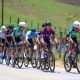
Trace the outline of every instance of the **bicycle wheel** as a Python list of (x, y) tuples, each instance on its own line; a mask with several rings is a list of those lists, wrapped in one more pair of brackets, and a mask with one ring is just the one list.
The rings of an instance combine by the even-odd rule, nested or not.
[(48, 55), (46, 58), (45, 56), (45, 69), (48, 70), (49, 70), (50, 66), (50, 60)]
[(6, 59), (6, 65), (9, 66), (10, 62), (10, 58), (6, 57), (5, 61)]
[(66, 71), (66, 72), (70, 72), (72, 67), (72, 61), (69, 57), (69, 54), (67, 50), (64, 55), (64, 67)]
[(45, 62), (45, 58), (44, 58), (42, 59), (41, 60), (41, 69), (43, 72), (46, 68)]
[(33, 52), (32, 55), (31, 63), (33, 68), (36, 68), (37, 64), (36, 62), (36, 58), (35, 53), (37, 52)]
[(3, 64), (3, 56), (1, 52), (0, 55), (0, 64)]
[(29, 63), (29, 58), (28, 60), (29, 55), (30, 54), (26, 53), (24, 55), (24, 66), (27, 67), (28, 67)]
[(41, 53), (39, 51), (36, 56), (36, 59), (37, 69), (40, 69), (41, 65)]
[(3, 60), (1, 56), (0, 59), (0, 64), (3, 64)]
[(13, 59), (12, 57), (12, 67), (14, 68), (16, 64), (16, 58), (15, 55)]
[(19, 52), (17, 56), (17, 62), (18, 68), (22, 68), (24, 60), (24, 56), (23, 52)]
[(55, 68), (55, 58), (53, 53), (52, 52), (48, 53), (51, 55), (49, 55), (50, 67), (50, 71), (53, 72), (54, 72)]
[(38, 69), (40, 69), (41, 65), (41, 60), (39, 59), (36, 60), (37, 68)]
[(18, 62), (17, 57), (18, 59), (17, 55), (18, 53), (16, 48), (13, 49), (15, 49), (14, 52), (15, 50), (14, 55), (12, 55), (11, 59), (11, 63), (13, 68), (16, 66), (14, 65), (18, 65), (18, 64), (17, 60)]
[(76, 64), (77, 66), (76, 67), (79, 74), (80, 72), (80, 52), (76, 58)]
[(9, 66), (11, 58), (9, 53), (7, 56), (6, 54), (6, 58), (5, 61), (7, 66)]

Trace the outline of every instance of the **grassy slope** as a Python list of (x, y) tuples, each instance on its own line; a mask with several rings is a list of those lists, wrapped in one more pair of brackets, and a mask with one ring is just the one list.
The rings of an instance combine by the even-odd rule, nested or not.
[[(80, 7), (73, 6), (66, 4), (58, 2), (55, 1), (57, 0), (4, 0), (5, 2), (5, 24), (8, 24), (9, 23), (9, 19), (10, 15), (11, 15), (13, 19), (12, 20), (13, 23), (16, 23), (17, 18), (20, 17), (22, 21), (23, 20), (27, 19), (28, 20), (28, 24), (30, 27), (30, 21), (32, 20), (34, 21), (34, 25), (38, 25), (37, 24), (38, 21), (42, 22), (46, 20), (48, 20), (52, 21), (52, 23), (56, 26), (62, 26), (64, 29), (64, 26), (68, 26), (66, 25), (66, 21), (65, 16), (67, 16), (67, 17), (71, 15), (71, 16), (76, 15), (79, 17), (73, 18), (76, 19), (76, 18), (79, 19), (80, 17), (80, 13), (79, 15), (80, 11)], [(0, 16), (1, 14), (1, 6), (0, 8)], [(1, 22), (1, 15), (0, 17), (0, 24)], [(1, 5), (1, 0), (0, 1), (0, 7)], [(72, 21), (69, 23), (70, 24)]]
[[(80, 7), (73, 6), (68, 4), (57, 2), (55, 1), (57, 0), (5, 0), (5, 24), (8, 24), (9, 22), (9, 17), (12, 16), (12, 23), (16, 24), (18, 16), (19, 18), (20, 16), (21, 21), (23, 20), (24, 22), (26, 18), (28, 22), (28, 26), (30, 26), (30, 23), (33, 19), (34, 23), (35, 24), (32, 24), (37, 26), (37, 22), (41, 22), (41, 23), (46, 20), (49, 20), (53, 22), (51, 23), (55, 24), (53, 25), (59, 27), (59, 26), (63, 27), (63, 29), (67, 26), (66, 23), (65, 15), (66, 16), (68, 17), (69, 16), (77, 15), (77, 17), (73, 19), (77, 19), (80, 20), (79, 17), (80, 19)], [(56, 56), (56, 59), (58, 59), (58, 53)], [(1, 14), (1, 6), (0, 8), (0, 16)], [(0, 17), (0, 24), (1, 22), (1, 15)], [(1, 5), (1, 0), (0, 1), (0, 7)], [(71, 20), (71, 22), (69, 24), (73, 22)], [(55, 49), (54, 52), (55, 53), (56, 53)], [(57, 31), (59, 30), (58, 28)], [(59, 32), (58, 35), (59, 37)]]

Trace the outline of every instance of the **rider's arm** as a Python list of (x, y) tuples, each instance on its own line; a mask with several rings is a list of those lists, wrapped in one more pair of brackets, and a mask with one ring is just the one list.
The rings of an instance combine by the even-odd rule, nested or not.
[(28, 39), (30, 32), (31, 31), (28, 31), (25, 36), (26, 36), (26, 41), (29, 45)]
[(66, 37), (68, 41), (70, 40), (73, 44), (74, 42), (72, 39), (72, 35), (71, 35), (74, 28), (73, 26), (70, 26), (67, 32)]
[(58, 41), (55, 35), (55, 31), (53, 29), (52, 31), (52, 38), (54, 42), (55, 40), (56, 45), (58, 42)]
[(56, 45), (58, 42), (57, 38), (54, 34), (52, 37), (53, 37), (52, 40), (55, 41)]
[(26, 36), (26, 43), (30, 44), (29, 43), (28, 40), (28, 36)]
[(58, 41), (56, 37), (55, 37), (54, 41), (56, 42), (54, 43), (58, 43)]
[(71, 35), (69, 38), (72, 43), (74, 43), (74, 42), (71, 37)]
[(38, 34), (36, 39), (38, 43), (40, 43), (39, 40), (39, 36)]
[(7, 36), (6, 34), (5, 37), (5, 42), (8, 43)]
[(12, 39), (14, 43), (16, 42), (15, 39), (15, 29), (12, 34), (10, 35), (12, 35)]

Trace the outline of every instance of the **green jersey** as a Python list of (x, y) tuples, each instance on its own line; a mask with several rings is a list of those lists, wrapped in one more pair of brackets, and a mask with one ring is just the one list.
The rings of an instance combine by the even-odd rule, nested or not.
[(25, 31), (24, 30), (20, 30), (20, 28), (18, 27), (16, 27), (13, 32), (12, 35), (17, 38), (25, 35)]
[(73, 37), (73, 38), (78, 36), (79, 32), (80, 31), (76, 31), (73, 29), (75, 29), (73, 25), (71, 26), (70, 26), (67, 32), (67, 35), (65, 36), (69, 37), (69, 36)]

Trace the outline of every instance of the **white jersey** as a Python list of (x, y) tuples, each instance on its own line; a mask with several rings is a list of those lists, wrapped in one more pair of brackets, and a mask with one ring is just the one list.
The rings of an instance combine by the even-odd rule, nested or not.
[(0, 32), (0, 38), (5, 39), (5, 36), (6, 34), (2, 32), (2, 29)]
[(30, 31), (28, 31), (25, 36), (26, 36), (26, 41), (28, 39), (28, 35), (32, 32)]

